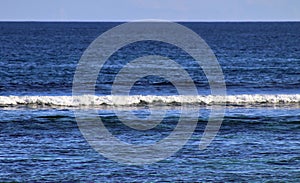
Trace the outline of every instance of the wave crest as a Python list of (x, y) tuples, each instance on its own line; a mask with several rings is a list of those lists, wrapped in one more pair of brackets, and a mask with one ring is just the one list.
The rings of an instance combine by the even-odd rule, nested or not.
[(225, 105), (229, 106), (242, 105), (260, 105), (267, 104), (265, 105), (288, 104), (300, 104), (300, 94), (295, 94), (291, 95), (286, 94), (274, 95), (262, 95), (256, 94), (254, 95), (238, 95), (216, 96), (211, 95), (203, 96), (184, 96), (180, 95), (168, 96), (141, 95), (121, 96), (94, 96), (90, 95), (76, 96), (12, 96), (0, 96), (0, 106), (4, 107), (7, 106), (33, 105), (40, 106), (62, 106), (69, 107), (92, 106), (100, 106), (104, 105), (113, 106), (127, 106), (150, 105), (179, 105), (183, 104), (192, 105)]

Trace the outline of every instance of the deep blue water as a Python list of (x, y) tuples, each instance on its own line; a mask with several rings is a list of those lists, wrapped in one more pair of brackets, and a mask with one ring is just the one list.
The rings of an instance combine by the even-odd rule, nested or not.
[[(0, 95), (71, 95), (73, 76), (78, 62), (83, 52), (92, 41), (102, 33), (119, 24), (117, 23), (2, 23), (0, 25), (1, 38), (0, 63), (1, 68)], [(300, 63), (300, 41), (299, 37), (300, 23), (289, 23), (183, 23), (201, 36), (213, 50), (223, 70), (226, 81), (227, 89), (229, 94), (250, 93), (299, 93), (300, 81), (299, 67)], [(98, 77), (97, 88), (97, 94), (110, 94), (109, 86), (113, 80), (111, 79), (123, 64), (142, 55), (157, 54), (186, 61), (184, 65), (188, 68), (193, 66), (188, 57), (177, 49), (167, 44), (146, 42), (132, 44), (116, 52), (106, 64), (115, 66), (107, 72), (102, 72), (103, 78)], [(205, 76), (200, 69), (189, 69), (200, 91), (208, 87)]]
[[(263, 182), (267, 181), (300, 182), (300, 110), (299, 103), (292, 105), (245, 106), (227, 107), (221, 128), (217, 136), (206, 150), (198, 150), (199, 142), (208, 118), (209, 110), (206, 106), (199, 106), (199, 122), (195, 131), (186, 145), (172, 156), (165, 160), (152, 164), (135, 166), (120, 164), (104, 157), (91, 148), (80, 132), (74, 116), (74, 108), (51, 106), (4, 106), (0, 108), (0, 181), (24, 181), (35, 182), (48, 181), (52, 182), (63, 181), (137, 182), (176, 181), (192, 182), (197, 181), (227, 182), (231, 181), (244, 182)], [(77, 64), (84, 51), (92, 41), (104, 32), (121, 23), (51, 23), (29, 22), (0, 22), (0, 95), (5, 96), (72, 95), (72, 83)], [(223, 70), (228, 94), (234, 95), (243, 94), (300, 94), (300, 22), (265, 23), (182, 23), (202, 37), (214, 52)], [(209, 85), (201, 68), (196, 68), (191, 58), (181, 50), (171, 45), (153, 41), (145, 41), (129, 45), (119, 50), (109, 59), (99, 75), (96, 85), (96, 95), (109, 95), (114, 77), (125, 64), (138, 57), (150, 54), (162, 55), (181, 62), (196, 84), (199, 94), (210, 94)], [(128, 131), (128, 128), (122, 127), (112, 108), (104, 106), (98, 110), (99, 115), (113, 134), (125, 142), (140, 143), (162, 139), (170, 133), (178, 121), (178, 111), (176, 106), (168, 106), (168, 112), (163, 125), (155, 130), (140, 132)], [(177, 95), (176, 88), (168, 81), (158, 77), (148, 77), (140, 79), (133, 87), (130, 94)], [(141, 105), (126, 109), (140, 116), (147, 116), (148, 110)]]

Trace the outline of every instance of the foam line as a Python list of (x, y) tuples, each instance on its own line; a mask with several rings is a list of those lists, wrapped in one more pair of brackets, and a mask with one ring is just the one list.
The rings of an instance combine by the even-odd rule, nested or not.
[(181, 104), (196, 105), (227, 105), (231, 106), (238, 105), (258, 105), (287, 104), (300, 104), (300, 94), (293, 94), (265, 95), (256, 94), (252, 95), (240, 95), (216, 96), (211, 95), (203, 96), (183, 96), (179, 95), (169, 96), (160, 96), (148, 95), (144, 96), (140, 95), (124, 96), (90, 96), (92, 95), (75, 96), (74, 98), (71, 96), (0, 96), (0, 106), (4, 107), (7, 106), (34, 105), (41, 106), (62, 106), (69, 107), (92, 106), (100, 106), (104, 105), (111, 106), (125, 106), (152, 105), (177, 105)]

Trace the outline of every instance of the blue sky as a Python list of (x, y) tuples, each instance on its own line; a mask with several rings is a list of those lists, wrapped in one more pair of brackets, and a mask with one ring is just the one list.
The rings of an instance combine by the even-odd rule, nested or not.
[(125, 21), (147, 19), (155, 19), (193, 21), (283, 21), (287, 20), (292, 21), (300, 21), (300, 0), (88, 0), (84, 1), (74, 0), (0, 0), (0, 20), (11, 21), (21, 20), (36, 21), (120, 21)]

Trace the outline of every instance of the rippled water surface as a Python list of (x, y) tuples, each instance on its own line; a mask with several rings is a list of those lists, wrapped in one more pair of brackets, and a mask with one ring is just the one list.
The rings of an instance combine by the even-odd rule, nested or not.
[[(81, 134), (76, 124), (72, 110), (58, 109), (17, 109), (13, 108), (1, 110), (1, 149), (0, 156), (1, 170), (0, 177), (4, 181), (70, 180), (77, 180), (92, 181), (96, 180), (107, 181), (195, 181), (199, 180), (214, 181), (262, 181), (271, 180), (276, 181), (280, 180), (290, 182), (299, 180), (300, 150), (299, 142), (300, 134), (300, 108), (292, 109), (284, 108), (231, 108), (227, 110), (220, 132), (212, 144), (205, 150), (198, 149), (200, 139), (206, 124), (208, 109), (202, 109), (197, 128), (192, 137), (184, 147), (170, 158), (150, 165), (130, 166), (117, 163), (105, 158), (90, 147)], [(171, 111), (166, 118), (168, 125), (155, 132), (146, 132), (142, 135), (128, 131), (128, 128), (120, 127), (112, 110), (102, 109), (99, 113), (106, 125), (117, 137), (126, 142), (129, 138), (131, 142), (143, 143), (147, 140), (158, 140), (168, 134), (176, 124), (176, 110)], [(141, 113), (142, 109), (135, 109)]]
[[(37, 182), (81, 181), (86, 182), (137, 182), (176, 181), (193, 182), (197, 181), (218, 182), (281, 182), (300, 182), (300, 103), (297, 97), (300, 93), (300, 23), (183, 23), (201, 36), (213, 50), (217, 57), (224, 73), (228, 92), (232, 97), (232, 104), (215, 106), (204, 102), (192, 103), (185, 110), (197, 108), (198, 121), (197, 126), (187, 144), (180, 150), (167, 159), (149, 165), (126, 165), (115, 162), (105, 157), (92, 148), (81, 133), (75, 118), (75, 112), (82, 111), (89, 113), (93, 109), (68, 105), (62, 100), (71, 96), (73, 78), (77, 64), (83, 52), (96, 37), (119, 23), (42, 23), (0, 22), (0, 29), (0, 113), (0, 181)], [(111, 133), (123, 142), (135, 144), (149, 144), (154, 143), (168, 136), (177, 125), (181, 110), (178, 102), (163, 102), (162, 106), (151, 105), (144, 99), (137, 104), (121, 106), (103, 104), (94, 106), (93, 110)], [(131, 60), (149, 54), (156, 54), (168, 57), (182, 64), (194, 81), (199, 93), (204, 96), (210, 94), (209, 86), (203, 72), (187, 54), (171, 45), (153, 41), (145, 41), (128, 45), (119, 50), (108, 60), (99, 74), (96, 84), (96, 95), (102, 96), (110, 94), (111, 86), (116, 74)], [(159, 77), (150, 76), (141, 79), (133, 85), (130, 95), (154, 95), (167, 97), (179, 94), (169, 81)], [(199, 150), (199, 143), (207, 122), (211, 109), (222, 107), (225, 113), (220, 131), (206, 150)], [(142, 119), (154, 112), (162, 112), (166, 111), (163, 121), (153, 129), (143, 131), (131, 129), (119, 120), (132, 114)], [(285, 94), (291, 102), (277, 99)], [(237, 101), (238, 97), (246, 102), (241, 104)], [(258, 102), (250, 103), (255, 95)], [(260, 95), (264, 96), (267, 100), (261, 100)], [(37, 98), (34, 103), (29, 101), (33, 98)], [(189, 115), (184, 118), (189, 121)]]

